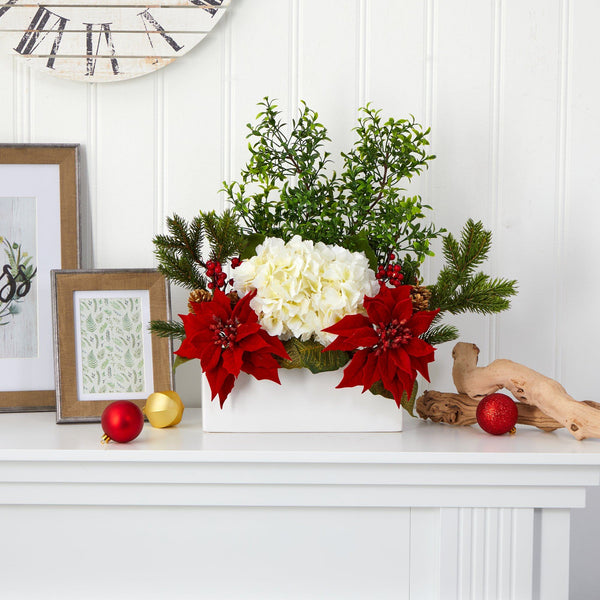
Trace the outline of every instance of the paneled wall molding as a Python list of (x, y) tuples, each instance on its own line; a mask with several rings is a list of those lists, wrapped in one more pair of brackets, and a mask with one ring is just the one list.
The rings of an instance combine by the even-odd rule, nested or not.
[[(557, 91), (556, 160), (556, 171), (555, 244), (554, 261), (561, 271), (568, 268), (564, 255), (565, 245), (567, 204), (568, 174), (570, 134), (569, 129), (570, 93), (570, 74), (572, 55), (572, 29), (571, 0), (562, 0), (560, 4), (560, 73)], [(562, 338), (565, 332), (563, 322), (560, 316), (564, 311), (566, 304), (564, 287), (557, 279), (555, 287), (555, 331), (554, 350), (555, 356), (554, 377), (562, 380), (564, 355), (562, 345)]]
[[(492, 37), (490, 75), (490, 110), (489, 189), (489, 213), (490, 223), (494, 231), (498, 231), (500, 227), (499, 205), (501, 196), (501, 175), (502, 111), (503, 61), (503, 23), (504, 17), (503, 0), (492, 0)], [(493, 315), (487, 318), (489, 323), (488, 344), (488, 363), (498, 357), (498, 343), (497, 334), (498, 318)], [(490, 269), (495, 275), (498, 271), (498, 262), (496, 252), (493, 250), (490, 256)]]

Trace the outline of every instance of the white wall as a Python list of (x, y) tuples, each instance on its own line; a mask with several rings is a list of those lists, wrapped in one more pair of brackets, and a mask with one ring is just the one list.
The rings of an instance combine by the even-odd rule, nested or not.
[[(492, 273), (519, 279), (520, 291), (511, 311), (496, 318), (469, 317), (458, 319), (464, 340), (479, 344), (482, 365), (498, 356), (517, 360), (560, 380), (576, 399), (597, 399), (596, 339), (600, 331), (595, 299), (600, 296), (595, 260), (600, 257), (598, 139), (600, 135), (600, 85), (598, 78), (600, 2), (593, 0), (232, 0), (232, 7), (204, 42), (166, 69), (133, 81), (103, 85), (74, 83), (38, 74), (8, 54), (9, 48), (0, 39), (0, 142), (81, 143), (83, 147), (84, 267), (153, 267), (152, 239), (172, 211), (190, 217), (199, 209), (222, 208), (221, 181), (235, 177), (246, 158), (245, 124), (257, 113), (256, 102), (265, 95), (278, 98), (287, 115), (292, 116), (301, 98), (318, 110), (334, 141), (334, 151), (349, 147), (357, 108), (369, 101), (397, 118), (412, 113), (423, 124), (432, 127), (432, 150), (438, 157), (415, 187), (435, 209), (434, 222), (456, 232), (468, 217), (484, 220), (494, 233), (494, 249), (488, 268)], [(600, 586), (594, 582), (593, 554), (599, 551), (591, 533), (600, 528), (600, 493), (590, 494), (590, 508), (574, 513), (572, 598), (589, 598)], [(188, 406), (199, 404), (198, 367), (185, 366), (178, 375), (178, 388)], [(441, 346), (432, 377), (432, 388), (451, 390), (449, 347)], [(174, 292), (176, 311), (185, 311), (185, 293)], [(438, 269), (434, 261), (425, 271), (430, 278)]]

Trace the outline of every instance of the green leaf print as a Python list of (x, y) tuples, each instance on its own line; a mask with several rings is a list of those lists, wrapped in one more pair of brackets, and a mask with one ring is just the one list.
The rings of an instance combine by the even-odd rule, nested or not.
[(87, 358), (87, 364), (90, 369), (95, 370), (98, 365), (98, 361), (92, 349), (88, 355)]
[(130, 350), (129, 349), (125, 352), (124, 357), (124, 364), (129, 368), (133, 367), (134, 361)]
[(81, 323), (81, 343), (84, 375), (91, 374), (91, 378), (83, 377), (84, 393), (91, 393), (92, 388), (98, 393), (144, 392), (144, 330), (141, 298), (97, 298), (80, 301)]
[(133, 326), (133, 324), (129, 316), (130, 315), (126, 313), (123, 318), (122, 322), (122, 326), (125, 331), (131, 331)]
[(93, 332), (97, 329), (96, 323), (91, 313), (87, 316), (85, 324), (87, 331), (92, 332)]

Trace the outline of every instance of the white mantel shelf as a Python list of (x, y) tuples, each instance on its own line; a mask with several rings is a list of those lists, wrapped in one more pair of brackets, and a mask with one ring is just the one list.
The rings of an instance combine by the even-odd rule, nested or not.
[(267, 462), (433, 464), (460, 464), (483, 465), (512, 464), (600, 466), (600, 439), (577, 441), (563, 429), (547, 434), (536, 429), (520, 425), (516, 435), (491, 436), (474, 427), (452, 427), (405, 417), (403, 433), (334, 433), (256, 434), (206, 433), (201, 430), (201, 409), (186, 409), (182, 423), (172, 429), (154, 429), (147, 423), (139, 438), (127, 444), (100, 444), (101, 431), (100, 424), (55, 424), (55, 413), (22, 413), (0, 414), (0, 460), (44, 461), (137, 462), (189, 462), (200, 463), (223, 462)]
[[(159, 431), (147, 425), (134, 443), (102, 445), (100, 424), (55, 425), (53, 413), (0, 414), (0, 500), (3, 531), (0, 564), (13, 564), (10, 574), (0, 581), (0, 598), (43, 598), (30, 576), (36, 553), (40, 555), (35, 567), (60, 586), (62, 597), (106, 598), (106, 590), (81, 592), (81, 587), (100, 562), (123, 562), (146, 570), (153, 559), (149, 549), (159, 545), (171, 558), (156, 565), (172, 584), (169, 598), (411, 598), (568, 599), (569, 509), (584, 506), (586, 488), (600, 484), (600, 440), (576, 441), (563, 431), (548, 434), (522, 426), (514, 436), (491, 437), (475, 427), (458, 428), (406, 419), (403, 433), (361, 434), (231, 434), (201, 432), (200, 409), (189, 409), (178, 427)], [(165, 597), (165, 586), (151, 578), (129, 589), (124, 578), (123, 597)], [(126, 545), (114, 544), (124, 529), (128, 531)], [(62, 574), (64, 564), (77, 565)]]

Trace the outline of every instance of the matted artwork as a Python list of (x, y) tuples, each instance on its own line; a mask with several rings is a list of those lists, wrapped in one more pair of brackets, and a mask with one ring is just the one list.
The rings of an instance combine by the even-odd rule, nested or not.
[(35, 279), (37, 271), (36, 233), (37, 229), (36, 206), (36, 199), (32, 197), (0, 197), (0, 359), (13, 358), (35, 358), (38, 354), (37, 299), (37, 287)]
[(0, 412), (56, 410), (53, 347), (50, 273), (52, 269), (79, 268), (78, 176), (78, 145), (0, 145)]
[(104, 292), (74, 292), (76, 350), (79, 401), (104, 399), (111, 394), (117, 394), (119, 399), (146, 399), (152, 386), (151, 335), (147, 326), (150, 321), (149, 294), (147, 290), (117, 290)]
[(167, 281), (157, 270), (53, 271), (53, 289), (56, 354), (57, 360), (57, 422), (98, 421), (105, 407), (115, 400), (132, 400), (142, 408), (148, 396), (155, 391), (172, 390), (171, 346), (168, 340), (153, 337), (149, 330), (150, 321), (166, 319), (170, 310)]

